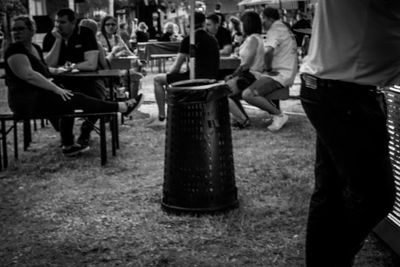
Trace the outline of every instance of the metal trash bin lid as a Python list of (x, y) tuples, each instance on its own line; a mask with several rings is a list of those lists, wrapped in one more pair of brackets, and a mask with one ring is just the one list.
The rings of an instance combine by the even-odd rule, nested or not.
[[(209, 89), (225, 84), (225, 82), (224, 81), (220, 81), (218, 82), (214, 79), (194, 79), (190, 80), (186, 80), (173, 83), (167, 88), (167, 90), (173, 92), (171, 91), (191, 90), (205, 90)], [(203, 85), (197, 85), (193, 86), (192, 84), (205, 84)]]

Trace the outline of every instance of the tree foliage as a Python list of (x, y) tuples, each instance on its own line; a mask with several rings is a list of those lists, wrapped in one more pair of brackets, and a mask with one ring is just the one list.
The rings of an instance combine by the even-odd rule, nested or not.
[(0, 3), (0, 12), (8, 14), (9, 17), (11, 17), (15, 15), (23, 14), (27, 14), (27, 10), (21, 2), (22, 1), (16, 0), (1, 0)]

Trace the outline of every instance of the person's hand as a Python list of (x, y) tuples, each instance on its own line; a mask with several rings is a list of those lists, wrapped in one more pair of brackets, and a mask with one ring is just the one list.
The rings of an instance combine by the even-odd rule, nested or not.
[(116, 57), (120, 57), (129, 56), (130, 54), (128, 51), (124, 50), (119, 52), (116, 54)]
[(119, 52), (125, 49), (124, 48), (123, 46), (114, 46), (112, 49), (111, 54), (114, 55), (115, 55)]
[(56, 39), (60, 39), (61, 41), (62, 37), (58, 29), (59, 28), (54, 27), (51, 33), (52, 33), (52, 34)]
[(69, 90), (64, 89), (59, 87), (56, 88), (58, 89), (54, 92), (58, 95), (62, 97), (61, 98), (65, 101), (66, 101), (70, 100), (73, 95), (73, 93)]
[(225, 76), (224, 80), (225, 82), (232, 79), (234, 76), (232, 75), (228, 75), (226, 76)]

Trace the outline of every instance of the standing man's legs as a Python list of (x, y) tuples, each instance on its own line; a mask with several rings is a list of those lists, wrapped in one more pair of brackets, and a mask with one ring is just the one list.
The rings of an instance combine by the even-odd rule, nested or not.
[(364, 86), (336, 81), (335, 86), (312, 86), (303, 82), (301, 93), (303, 107), (307, 115), (317, 132), (317, 138), (315, 170), (315, 188), (311, 198), (307, 228), (306, 245), (306, 261), (307, 267), (320, 266), (351, 266), (355, 255), (361, 247), (364, 240), (373, 227), (383, 219), (392, 208), (394, 202), (395, 192), (394, 182), (388, 150), (388, 139), (385, 113), (382, 109), (383, 96), (371, 91), (373, 87)]

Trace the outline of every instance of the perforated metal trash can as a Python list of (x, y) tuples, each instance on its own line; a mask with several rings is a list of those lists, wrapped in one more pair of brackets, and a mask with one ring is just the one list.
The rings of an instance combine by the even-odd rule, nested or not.
[(395, 86), (388, 87), (384, 90), (386, 98), (388, 115), (387, 122), (389, 137), (390, 137), (389, 144), (389, 151), (391, 159), (394, 175), (396, 187), (396, 198), (393, 209), (384, 220), (383, 220), (376, 226), (374, 230), (379, 236), (383, 240), (400, 256), (400, 85), (393, 85)]
[(238, 206), (237, 193), (235, 182), (231, 132), (227, 97), (229, 90), (226, 85), (208, 80), (190, 80), (172, 84), (168, 91), (168, 114), (166, 134), (165, 162), (162, 207), (167, 211), (177, 213), (211, 213), (229, 210)]

